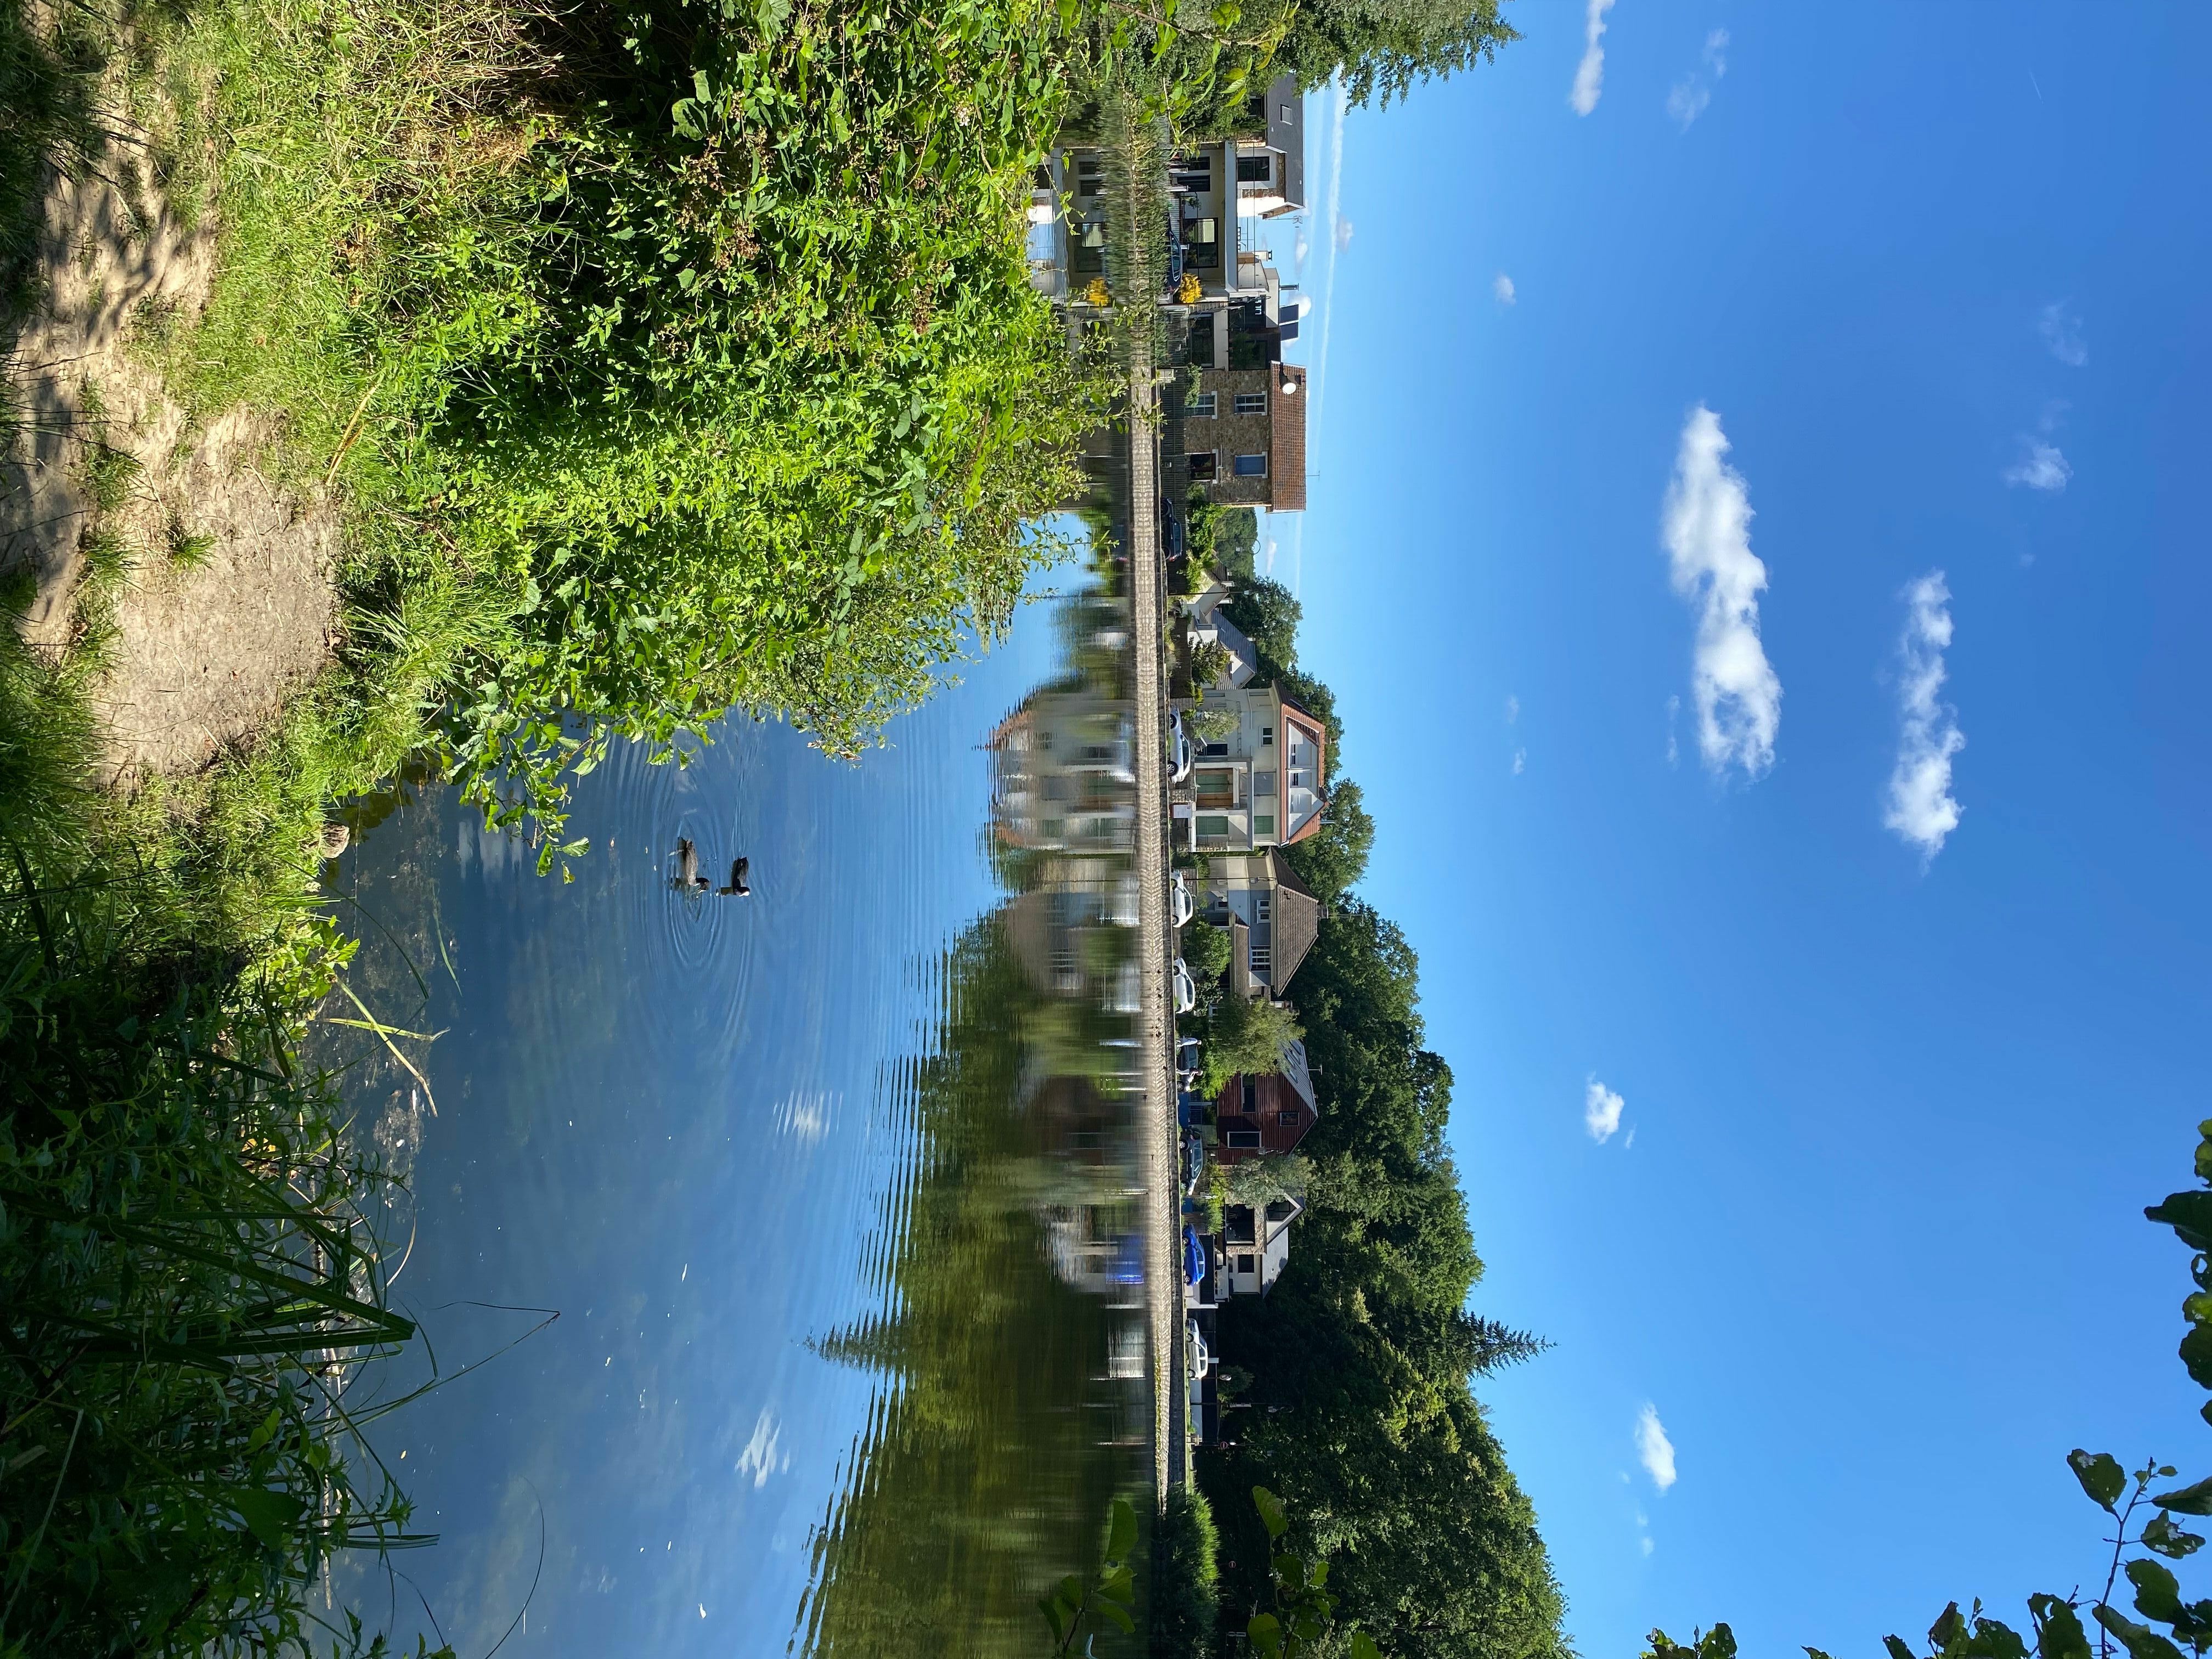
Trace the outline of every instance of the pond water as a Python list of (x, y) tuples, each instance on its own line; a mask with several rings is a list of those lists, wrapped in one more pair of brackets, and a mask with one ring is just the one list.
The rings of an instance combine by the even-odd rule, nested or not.
[[(361, 837), (336, 872), (343, 917), (362, 942), (348, 981), (383, 1021), (437, 1037), (402, 1042), (414, 1073), (357, 1028), (329, 1028), (365, 1125), (409, 1188), (386, 1228), (404, 1258), (392, 1294), (428, 1340), (374, 1381), (386, 1399), (436, 1372), (441, 1385), (377, 1423), (373, 1440), (441, 1542), (332, 1585), (374, 1626), (453, 1641), (460, 1653), (629, 1654), (1037, 1652), (1045, 1636), (1036, 1595), (1090, 1559), (1110, 1494), (1149, 1486), (1127, 1113), (1116, 1074), (1131, 932), (1118, 921), (1125, 768), (1103, 759), (1075, 792), (1090, 817), (1041, 846), (1021, 762), (1031, 726), (1058, 720), (1115, 740), (1111, 612), (1062, 600), (1026, 607), (1012, 635), (854, 766), (829, 761), (780, 726), (732, 723), (684, 769), (624, 749), (579, 788), (574, 828), (594, 844), (566, 884), (437, 787), (416, 792)], [(750, 899), (679, 895), (668, 878), (677, 838), (690, 837), (719, 885), (736, 854), (750, 857)]]

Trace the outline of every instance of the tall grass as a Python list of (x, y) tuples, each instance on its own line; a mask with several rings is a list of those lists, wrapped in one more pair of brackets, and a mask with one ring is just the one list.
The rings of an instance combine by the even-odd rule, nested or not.
[(0, 1074), (9, 1078), (10, 1109), (0, 1124), (0, 1280), (9, 1291), (0, 1331), (0, 1655), (303, 1652), (356, 1634), (319, 1620), (307, 1593), (334, 1550), (419, 1544), (405, 1501), (359, 1430), (376, 1413), (349, 1400), (359, 1363), (406, 1342), (414, 1328), (384, 1304), (380, 1247), (364, 1217), (382, 1177), (349, 1147), (328, 1079), (301, 1073), (290, 1060), (298, 987), (236, 981), (236, 960), (180, 948), (149, 958), (131, 949), (129, 906), (110, 873), (92, 872), (63, 890), (40, 886), (18, 854), (0, 897)]

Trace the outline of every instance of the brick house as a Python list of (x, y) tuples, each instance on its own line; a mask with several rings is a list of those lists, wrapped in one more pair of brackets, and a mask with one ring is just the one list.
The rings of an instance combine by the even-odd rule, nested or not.
[(1183, 402), (1182, 429), (1189, 482), (1217, 503), (1283, 512), (1304, 510), (1306, 493), (1306, 371), (1303, 367), (1277, 363), (1253, 368), (1200, 369)]

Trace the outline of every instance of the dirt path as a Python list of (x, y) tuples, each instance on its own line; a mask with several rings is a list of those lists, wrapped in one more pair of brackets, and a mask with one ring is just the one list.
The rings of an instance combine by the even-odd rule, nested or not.
[(325, 491), (287, 491), (265, 476), (262, 460), (282, 434), (281, 422), (240, 410), (200, 427), (169, 391), (145, 341), (158, 330), (190, 328), (205, 307), (215, 270), (216, 246), (206, 221), (189, 230), (139, 181), (132, 157), (109, 154), (99, 175), (58, 179), (47, 194), (41, 305), (23, 321), (0, 368), (15, 422), (0, 451), (0, 568), (33, 572), (36, 594), (18, 627), (27, 643), (57, 654), (82, 638), (86, 612), (104, 597), (112, 624), (99, 700), (108, 720), (108, 776), (189, 773), (264, 726), (326, 661), (337, 622), (332, 574), (339, 548), (339, 516)]

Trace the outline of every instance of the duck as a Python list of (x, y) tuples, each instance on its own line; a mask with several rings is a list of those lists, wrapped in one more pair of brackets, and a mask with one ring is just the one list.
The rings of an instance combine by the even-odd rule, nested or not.
[(731, 869), (729, 884), (717, 890), (720, 896), (751, 896), (751, 890), (747, 882), (750, 859), (741, 856), (734, 860)]
[(673, 884), (681, 891), (688, 893), (706, 891), (710, 884), (708, 878), (700, 873), (697, 853), (694, 842), (688, 838), (679, 838), (676, 848), (678, 871)]

